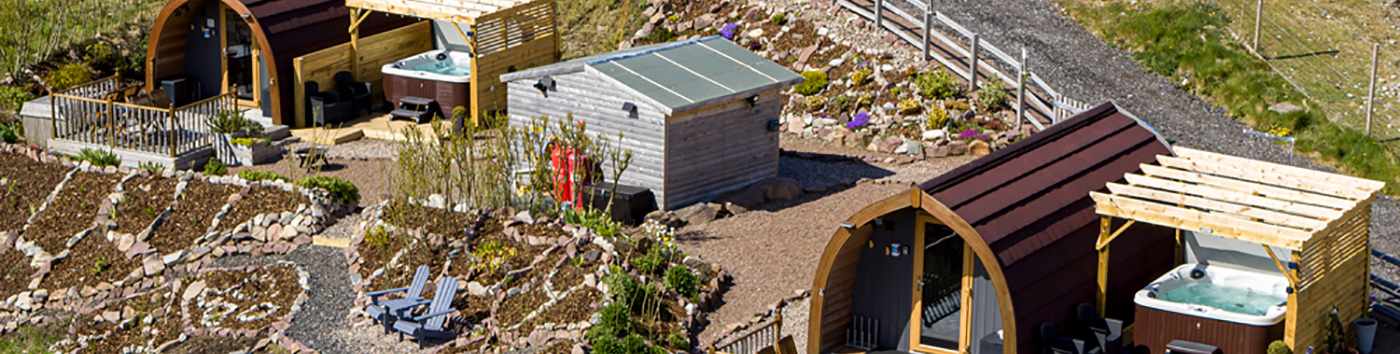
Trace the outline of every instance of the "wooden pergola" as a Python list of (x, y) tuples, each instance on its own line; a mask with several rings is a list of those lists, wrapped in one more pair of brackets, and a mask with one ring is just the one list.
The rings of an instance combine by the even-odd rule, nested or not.
[[(1181, 231), (1195, 231), (1238, 240), (1261, 244), (1287, 279), (1292, 290), (1288, 295), (1284, 340), (1296, 353), (1321, 343), (1330, 311), (1335, 308), (1344, 324), (1362, 316), (1368, 304), (1370, 205), (1385, 184), (1381, 182), (1185, 148), (1175, 147), (1175, 156), (1157, 156), (1157, 164), (1141, 164), (1142, 174), (1125, 174), (1126, 184), (1108, 183), (1109, 193), (1090, 193), (1102, 221), (1097, 246), (1099, 254), (1099, 311), (1104, 308), (1109, 244), (1126, 230), (1137, 221), (1177, 229), (1177, 260), (1181, 259)], [(1292, 250), (1291, 263), (1283, 263), (1269, 246)], [(1111, 227), (1112, 218), (1126, 219), (1125, 223), (1116, 230)]]
[[(351, 72), (358, 72), (358, 27), (373, 11), (450, 22), (465, 41), (471, 52), (470, 84), (473, 121), (479, 121), (484, 111), (500, 111), (506, 108), (505, 86), (500, 82), (500, 75), (510, 72), (557, 62), (561, 39), (556, 26), (557, 7), (554, 0), (346, 0), (346, 6), (351, 9), (350, 42)], [(462, 29), (461, 24), (467, 25), (469, 29)]]

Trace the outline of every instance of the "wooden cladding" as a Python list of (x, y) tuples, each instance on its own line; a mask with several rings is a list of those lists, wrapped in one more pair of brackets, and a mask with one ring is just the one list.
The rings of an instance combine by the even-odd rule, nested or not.
[(1248, 325), (1160, 310), (1138, 305), (1133, 339), (1137, 348), (1145, 347), (1149, 353), (1164, 353), (1167, 344), (1174, 340), (1183, 340), (1217, 346), (1224, 354), (1244, 354), (1265, 353), (1270, 342), (1282, 338), (1283, 323), (1265, 327)]
[[(352, 59), (358, 63), (358, 72), (353, 74), (358, 81), (370, 82), (375, 97), (383, 94), (383, 90), (381, 69), (382, 65), (432, 50), (431, 22), (424, 21), (384, 32), (373, 36), (357, 39), (359, 50), (351, 51), (350, 42), (327, 48), (293, 59), (294, 75), (294, 110), (295, 122), (287, 122), (299, 127), (310, 125), (305, 115), (306, 95), (304, 88), (306, 82), (317, 82), (322, 90), (334, 90), (336, 86), (334, 79), (334, 74), (341, 71), (350, 71)], [(356, 53), (356, 58), (349, 58), (351, 53)]]

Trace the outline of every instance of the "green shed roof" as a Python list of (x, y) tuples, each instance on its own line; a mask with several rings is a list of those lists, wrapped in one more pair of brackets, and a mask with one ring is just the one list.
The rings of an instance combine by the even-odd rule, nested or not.
[(758, 92), (800, 83), (804, 79), (799, 75), (716, 35), (702, 39), (637, 47), (544, 66), (501, 76), (502, 81), (512, 81), (580, 71), (590, 69), (647, 98), (669, 114), (675, 114), (731, 100)]

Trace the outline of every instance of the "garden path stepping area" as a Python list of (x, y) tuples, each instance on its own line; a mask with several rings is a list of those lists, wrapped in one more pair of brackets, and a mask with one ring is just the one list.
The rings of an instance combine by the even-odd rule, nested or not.
[[(304, 350), (308, 347), (283, 334), (307, 297), (309, 274), (291, 262), (229, 268), (209, 268), (216, 258), (239, 254), (286, 254), (310, 244), (311, 236), (326, 227), (332, 214), (354, 207), (334, 200), (324, 189), (307, 189), (276, 181), (250, 182), (234, 177), (205, 176), (197, 173), (92, 166), (16, 145), (0, 145), (0, 198), (11, 201), (0, 209), (4, 242), (0, 246), (0, 333), (14, 331), (22, 324), (64, 326), (63, 337), (50, 349), (97, 353), (156, 352), (166, 348), (197, 352), (200, 348), (277, 349)], [(8, 185), (23, 186), (10, 192)], [(180, 342), (196, 339), (186, 346)]]
[[(447, 330), (460, 333), (455, 340), (427, 343), (443, 353), (498, 352), (530, 348), (543, 353), (574, 353), (585, 347), (612, 346), (621, 350), (623, 342), (634, 343), (626, 350), (689, 350), (693, 331), (703, 322), (699, 314), (718, 301), (720, 280), (728, 277), (714, 265), (688, 258), (673, 247), (657, 242), (665, 237), (616, 238), (597, 236), (594, 231), (543, 217), (533, 218), (528, 214), (486, 210), (463, 213), (423, 206), (387, 201), (367, 208), (344, 254), (350, 265), (348, 271), (356, 295), (349, 319), (354, 326), (377, 325), (362, 309), (372, 300), (364, 293), (407, 286), (418, 265), (428, 265), (433, 274), (423, 296), (431, 299), (435, 281), (449, 275), (460, 282)], [(673, 277), (688, 279), (684, 289), (668, 289), (666, 285), (676, 285), (664, 273), (678, 273)], [(626, 321), (628, 329), (619, 330), (618, 321)], [(612, 320), (603, 318), (614, 307)]]

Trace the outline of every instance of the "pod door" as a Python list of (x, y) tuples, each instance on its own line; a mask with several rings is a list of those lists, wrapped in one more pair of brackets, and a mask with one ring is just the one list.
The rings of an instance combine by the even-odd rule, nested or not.
[(971, 268), (972, 253), (960, 235), (930, 217), (921, 217), (916, 231), (914, 253), (915, 272), (911, 332), (911, 350), (923, 353), (963, 353), (963, 330), (967, 315), (964, 310), (964, 289), (971, 287), (966, 283), (968, 272)]

